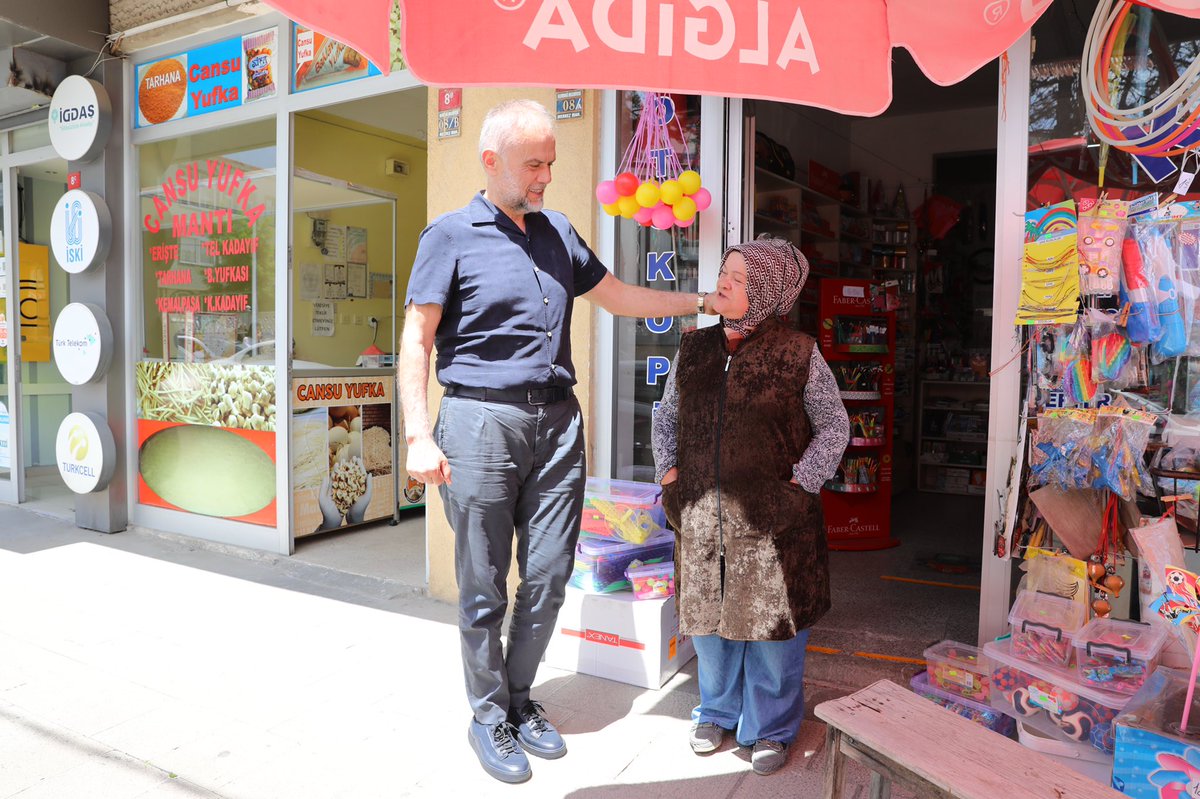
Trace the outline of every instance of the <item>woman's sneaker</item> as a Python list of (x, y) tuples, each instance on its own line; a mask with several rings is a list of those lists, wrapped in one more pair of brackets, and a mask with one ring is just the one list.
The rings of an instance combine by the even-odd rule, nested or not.
[(690, 731), (689, 742), (694, 753), (701, 754), (711, 753), (720, 747), (724, 739), (726, 731), (717, 724), (708, 722), (698, 722), (693, 724)]
[(754, 745), (751, 759), (753, 771), (760, 775), (769, 775), (779, 770), (785, 765), (788, 755), (788, 745), (780, 742), (767, 739), (760, 739)]

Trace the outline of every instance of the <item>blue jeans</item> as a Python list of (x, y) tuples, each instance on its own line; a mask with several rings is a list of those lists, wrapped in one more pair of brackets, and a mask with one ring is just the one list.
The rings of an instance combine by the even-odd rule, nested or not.
[(701, 701), (692, 714), (693, 721), (714, 723), (727, 730), (735, 730), (738, 744), (749, 747), (762, 738), (788, 744), (792, 743), (798, 734), (804, 711), (803, 676), (809, 630), (805, 629), (788, 641), (732, 641), (713, 635), (692, 637), (698, 657), (698, 673)]

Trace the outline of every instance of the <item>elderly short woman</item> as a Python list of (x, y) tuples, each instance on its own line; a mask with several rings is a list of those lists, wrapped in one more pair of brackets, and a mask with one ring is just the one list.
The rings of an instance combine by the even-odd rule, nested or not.
[(653, 446), (667, 515), (678, 532), (676, 562), (681, 632), (693, 636), (699, 660), (700, 705), (694, 709), (690, 743), (696, 753), (714, 752), (730, 730), (740, 745), (752, 748), (753, 771), (767, 775), (781, 768), (802, 721), (805, 648), (810, 627), (830, 608), (828, 558), (819, 490), (835, 472), (849, 438), (849, 423), (834, 377), (811, 337), (789, 328), (785, 320), (808, 275), (808, 262), (788, 241), (763, 239), (731, 247), (724, 255), (713, 306), (723, 324), (685, 333), (653, 425)]

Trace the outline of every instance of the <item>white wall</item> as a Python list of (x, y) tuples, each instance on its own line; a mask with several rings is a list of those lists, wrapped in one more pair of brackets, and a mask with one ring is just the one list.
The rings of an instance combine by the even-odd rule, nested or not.
[(850, 167), (873, 179), (884, 179), (886, 200), (890, 201), (895, 194), (898, 185), (903, 181), (910, 209), (915, 209), (923, 199), (925, 186), (932, 182), (934, 156), (953, 152), (972, 152), (996, 149), (997, 106), (989, 106), (980, 108), (889, 117), (852, 120), (849, 125), (853, 145), (850, 149)]

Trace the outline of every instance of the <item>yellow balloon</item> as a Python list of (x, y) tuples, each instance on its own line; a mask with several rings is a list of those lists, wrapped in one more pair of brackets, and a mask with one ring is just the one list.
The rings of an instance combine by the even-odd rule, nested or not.
[(631, 218), (641, 207), (634, 196), (622, 196), (617, 203), (620, 215), (625, 218)]
[(673, 180), (668, 180), (663, 182), (660, 188), (660, 198), (662, 202), (668, 205), (673, 205), (679, 201), (684, 195), (683, 189), (677, 181)]
[(684, 197), (673, 205), (673, 212), (675, 216), (679, 221), (686, 222), (696, 216), (697, 210), (695, 202), (689, 197)]
[(610, 203), (602, 206), (603, 210), (610, 216), (617, 216), (620, 212), (619, 203)]
[(646, 181), (639, 186), (634, 196), (641, 207), (647, 208), (651, 208), (657, 205), (660, 199), (660, 189), (658, 184), (653, 181)]
[(684, 194), (689, 195), (693, 194), (701, 188), (701, 176), (695, 170), (686, 170), (680, 174), (677, 180), (683, 190)]

